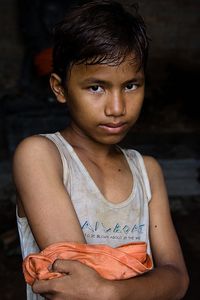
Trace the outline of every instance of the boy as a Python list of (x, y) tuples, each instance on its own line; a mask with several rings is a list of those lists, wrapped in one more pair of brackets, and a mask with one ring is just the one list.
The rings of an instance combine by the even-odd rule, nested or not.
[(155, 268), (144, 275), (126, 280), (112, 281), (101, 278), (95, 271), (78, 262), (66, 261), (57, 261), (52, 268), (67, 275), (62, 278), (36, 282), (33, 287), (34, 295), (28, 286), (28, 299), (40, 299), (39, 293), (49, 299), (181, 299), (187, 290), (188, 277), (179, 243), (172, 222), (162, 172), (156, 160), (150, 157), (142, 157), (137, 151), (120, 149), (117, 145), (124, 137), (137, 120), (143, 103), (145, 79), (144, 75), (148, 49), (148, 42), (143, 21), (137, 12), (134, 16), (125, 11), (119, 3), (112, 1), (93, 1), (72, 10), (55, 29), (55, 42), (53, 58), (53, 72), (50, 79), (51, 87), (59, 102), (67, 104), (71, 117), (70, 125), (60, 132), (27, 138), (17, 148), (14, 158), (14, 178), (18, 193), (18, 213), (17, 218), (23, 257), (32, 252), (37, 252), (54, 243), (67, 241), (72, 242), (94, 244), (105, 244), (114, 247), (131, 242), (143, 241), (147, 243), (148, 253), (153, 256)]

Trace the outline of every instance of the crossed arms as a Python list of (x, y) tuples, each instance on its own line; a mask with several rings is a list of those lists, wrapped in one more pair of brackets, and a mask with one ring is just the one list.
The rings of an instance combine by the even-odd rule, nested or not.
[[(150, 219), (150, 238), (155, 268), (151, 271), (141, 276), (132, 278), (127, 280), (113, 281), (104, 279), (98, 275), (95, 271), (78, 262), (66, 261), (56, 261), (52, 268), (57, 271), (67, 274), (64, 277), (47, 281), (36, 281), (33, 287), (33, 292), (42, 294), (48, 299), (58, 300), (67, 299), (77, 300), (86, 299), (98, 300), (101, 299), (107, 300), (135, 299), (140, 300), (144, 299), (153, 300), (181, 299), (186, 292), (188, 285), (188, 276), (179, 242), (171, 219), (170, 210), (163, 175), (160, 167), (156, 161), (150, 157), (145, 157), (145, 163), (149, 178), (152, 192), (152, 198), (149, 205)], [(34, 235), (39, 246), (42, 249), (53, 243), (63, 241), (85, 242), (85, 241), (69, 197), (62, 183), (62, 163), (57, 149), (53, 143), (42, 137), (33, 137), (26, 140), (21, 144), (16, 152), (14, 159), (14, 177), (19, 197), (19, 209), (21, 216), (26, 215)], [(65, 226), (66, 220), (70, 220), (72, 227)]]

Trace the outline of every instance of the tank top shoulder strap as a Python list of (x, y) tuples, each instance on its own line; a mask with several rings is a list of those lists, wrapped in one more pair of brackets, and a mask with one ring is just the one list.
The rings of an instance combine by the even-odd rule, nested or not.
[(67, 175), (68, 166), (66, 157), (65, 152), (66, 154), (66, 148), (62, 141), (59, 137), (59, 133), (57, 132), (54, 133), (42, 134), (39, 135), (49, 139), (50, 140), (54, 143), (58, 150), (60, 155), (63, 167), (63, 181), (66, 182), (68, 174)]
[(127, 149), (129, 150), (125, 150), (125, 152), (129, 158), (133, 161), (138, 170), (141, 175), (145, 190), (147, 196), (148, 202), (151, 200), (151, 190), (148, 176), (146, 168), (143, 157), (142, 156), (139, 152), (133, 149)]

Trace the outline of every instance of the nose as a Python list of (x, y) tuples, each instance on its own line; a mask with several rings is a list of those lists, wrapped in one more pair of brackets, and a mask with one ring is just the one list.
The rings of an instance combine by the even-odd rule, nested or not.
[(122, 116), (126, 113), (126, 109), (125, 102), (121, 93), (116, 92), (118, 93), (113, 93), (108, 96), (105, 108), (105, 115), (108, 116), (112, 116), (117, 117)]

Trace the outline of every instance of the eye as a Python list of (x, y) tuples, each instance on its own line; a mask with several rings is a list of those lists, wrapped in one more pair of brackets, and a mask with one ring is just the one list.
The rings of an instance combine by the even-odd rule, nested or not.
[(125, 91), (129, 91), (127, 92), (132, 91), (133, 91), (137, 89), (138, 88), (138, 84), (134, 83), (128, 83), (125, 87)]
[(102, 93), (103, 92), (103, 88), (101, 86), (97, 85), (92, 85), (94, 86), (91, 86), (88, 88), (90, 92), (95, 93)]

